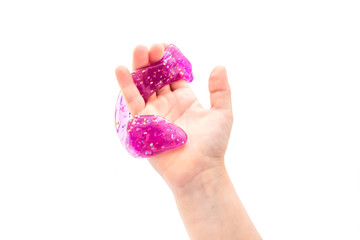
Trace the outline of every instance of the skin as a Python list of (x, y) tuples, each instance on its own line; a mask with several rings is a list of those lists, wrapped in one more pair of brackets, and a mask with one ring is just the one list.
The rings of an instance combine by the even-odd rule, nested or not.
[[(233, 122), (230, 88), (227, 77), (226, 69), (221, 66), (215, 67), (209, 76), (209, 86), (211, 109), (203, 108), (187, 83), (183, 80), (165, 86), (150, 97), (146, 103), (141, 96), (132, 79), (129, 70), (123, 66), (118, 66), (115, 71), (117, 79), (132, 115), (143, 115), (147, 114), (160, 115), (184, 129), (188, 136), (188, 142), (180, 148), (165, 152), (148, 159), (154, 168), (163, 178), (173, 192), (179, 211), (190, 238), (195, 240), (200, 239), (261, 239), (238, 197), (225, 168), (224, 158)], [(153, 44), (150, 49), (141, 45), (135, 48), (133, 54), (133, 71), (146, 66), (160, 60), (168, 44)]]

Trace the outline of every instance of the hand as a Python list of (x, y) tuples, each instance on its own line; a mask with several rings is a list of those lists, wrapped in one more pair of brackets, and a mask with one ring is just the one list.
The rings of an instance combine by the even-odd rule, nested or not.
[[(124, 67), (120, 66), (116, 70), (116, 75), (128, 106), (132, 114), (144, 115), (149, 114), (160, 115), (184, 129), (189, 137), (186, 144), (180, 147), (149, 158), (150, 162), (153, 166), (165, 180), (172, 190), (181, 216), (188, 233), (191, 239), (261, 239), (238, 197), (224, 166), (224, 157), (229, 138), (233, 120), (230, 91), (225, 68), (217, 66), (210, 75), (209, 82), (211, 109), (204, 109), (188, 85), (184, 80), (178, 81), (164, 87), (150, 97), (146, 103), (144, 101), (133, 81), (130, 72)], [(162, 58), (166, 44), (153, 44), (149, 51), (145, 46), (137, 46), (134, 51), (133, 62), (133, 71), (158, 61)]]
[[(219, 173), (224, 171), (224, 155), (227, 147), (233, 120), (230, 89), (225, 68), (220, 66), (216, 67), (210, 75), (209, 82), (211, 109), (204, 109), (201, 105), (189, 86), (184, 80), (178, 81), (164, 87), (152, 95), (146, 103), (140, 94), (132, 79), (131, 75), (127, 68), (120, 66), (115, 71), (121, 89), (132, 115), (144, 115), (149, 114), (161, 116), (174, 123), (184, 129), (188, 136), (188, 140), (186, 144), (179, 148), (162, 153), (148, 159), (157, 171), (165, 180), (172, 190), (186, 186), (194, 179), (198, 176), (210, 170), (220, 169)], [(139, 46), (134, 49), (133, 58), (133, 71), (154, 63), (161, 59), (168, 44), (155, 44), (151, 46), (150, 51), (144, 46)]]

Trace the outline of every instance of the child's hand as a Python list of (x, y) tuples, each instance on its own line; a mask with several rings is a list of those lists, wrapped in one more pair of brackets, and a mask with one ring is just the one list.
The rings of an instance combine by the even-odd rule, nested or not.
[[(224, 170), (224, 155), (227, 147), (233, 120), (231, 101), (230, 90), (225, 67), (217, 67), (212, 71), (209, 81), (209, 86), (211, 105), (211, 109), (204, 109), (201, 105), (189, 86), (184, 80), (178, 81), (164, 87), (150, 97), (146, 103), (144, 101), (133, 81), (129, 71), (124, 67), (121, 66), (116, 69), (116, 76), (130, 110), (133, 115), (143, 115), (148, 114), (159, 115), (174, 123), (184, 129), (188, 136), (188, 142), (182, 147), (162, 153), (148, 159), (154, 167), (173, 190), (186, 186), (194, 179), (206, 172), (220, 170), (215, 174), (221, 174)], [(166, 44), (153, 44), (149, 52), (146, 46), (139, 46), (135, 48), (133, 56), (133, 71), (154, 63), (161, 59), (167, 46)], [(199, 79), (195, 77), (195, 81), (202, 81)]]
[[(124, 67), (117, 67), (116, 72), (117, 78), (128, 106), (132, 114), (144, 115), (149, 114), (159, 115), (178, 125), (185, 130), (188, 136), (188, 140), (186, 144), (176, 149), (161, 153), (149, 159), (153, 166), (165, 180), (172, 190), (182, 219), (191, 239), (261, 239), (238, 197), (225, 168), (224, 161), (224, 155), (227, 147), (233, 120), (230, 91), (225, 68), (217, 66), (211, 73), (209, 83), (211, 109), (203, 109), (198, 100), (184, 80), (178, 81), (164, 87), (150, 97), (146, 103), (144, 101), (133, 81), (130, 72)], [(135, 47), (133, 61), (133, 71), (158, 61), (162, 58), (166, 45), (156, 44), (151, 47), (149, 52), (145, 46)]]

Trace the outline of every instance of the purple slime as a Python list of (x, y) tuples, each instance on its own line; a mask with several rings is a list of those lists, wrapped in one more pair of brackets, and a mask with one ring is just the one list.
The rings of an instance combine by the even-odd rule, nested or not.
[[(121, 90), (116, 103), (115, 116), (115, 124), (118, 136), (121, 142), (126, 149), (132, 156), (145, 158), (153, 156), (162, 152), (177, 148), (183, 145), (187, 142), (187, 136), (184, 130), (160, 116), (154, 115), (138, 115), (132, 116), (123, 96)], [(138, 70), (132, 73), (133, 80), (139, 90), (145, 101), (155, 92), (166, 85), (179, 80), (184, 80), (190, 83), (193, 79), (192, 68), (190, 63), (175, 45), (170, 44), (167, 48), (161, 60), (149, 66)]]
[(139, 90), (144, 99), (147, 100), (152, 94), (166, 85), (179, 80), (185, 80), (186, 82), (190, 82), (193, 80), (192, 67), (189, 61), (180, 51), (174, 44), (170, 44), (167, 48), (161, 60), (147, 67), (139, 69), (131, 74), (135, 84)]
[(125, 142), (128, 152), (133, 155), (137, 155), (140, 157), (149, 157), (162, 152), (174, 149), (184, 144), (187, 140), (187, 136), (184, 130), (172, 123), (161, 117), (154, 115), (137, 115), (128, 122), (127, 129), (128, 133), (126, 137)]

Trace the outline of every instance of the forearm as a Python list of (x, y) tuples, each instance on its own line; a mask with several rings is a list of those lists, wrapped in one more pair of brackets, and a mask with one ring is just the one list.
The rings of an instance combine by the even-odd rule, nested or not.
[(199, 174), (187, 185), (176, 189), (172, 189), (174, 194), (179, 211), (189, 235), (192, 240), (205, 239), (261, 239), (245, 210), (233, 186), (224, 166), (218, 166), (204, 171)]

